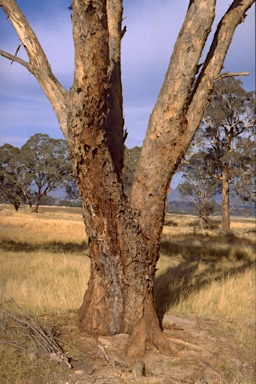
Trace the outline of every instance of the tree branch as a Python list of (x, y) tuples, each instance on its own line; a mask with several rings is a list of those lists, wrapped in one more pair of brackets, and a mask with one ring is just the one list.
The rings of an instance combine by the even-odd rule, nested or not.
[(51, 103), (54, 109), (62, 130), (65, 136), (67, 135), (67, 117), (65, 96), (67, 92), (63, 86), (59, 82), (53, 73), (47, 58), (34, 32), (30, 26), (26, 18), (17, 4), (15, 0), (0, 0), (0, 5), (15, 29), (24, 47), (29, 58), (29, 64), (15, 56), (1, 55), (11, 60), (15, 61), (24, 66), (35, 76), (45, 94)]
[(27, 68), (29, 71), (29, 63), (18, 57), (6, 52), (2, 50), (0, 50), (0, 55), (12, 61), (11, 63), (12, 65), (12, 62), (16, 62)]
[[(162, 222), (162, 217), (153, 217), (164, 211), (165, 200), (171, 177), (178, 165), (183, 155), (183, 144), (181, 138), (186, 122), (184, 118), (184, 112), (187, 100), (198, 69), (198, 64), (215, 16), (215, 0), (206, 2), (202, 0), (197, 0), (190, 3), (187, 14), (176, 42), (167, 72), (155, 106), (151, 115), (137, 170), (130, 195), (130, 205), (139, 211), (141, 206), (145, 208), (141, 214), (141, 222), (146, 224), (143, 230), (150, 239), (158, 238), (162, 228), (157, 224)], [(151, 154), (162, 154), (157, 156)]]
[(221, 78), (220, 72), (222, 68), (228, 49), (231, 43), (235, 31), (237, 27), (245, 17), (247, 10), (251, 7), (255, 0), (234, 0), (233, 2), (219, 23), (214, 36), (210, 49), (208, 53), (203, 67), (198, 77), (190, 98), (189, 103), (188, 111), (186, 115), (188, 122), (188, 130), (193, 138), (195, 131), (195, 127), (198, 127), (203, 117), (204, 113), (211, 101), (211, 95), (214, 87), (214, 83)]
[(121, 26), (122, 22), (123, 9), (121, 0), (107, 1), (108, 38), (109, 50), (109, 68), (108, 73), (110, 82), (108, 104), (109, 102), (108, 124), (106, 132), (106, 136), (108, 140), (108, 146), (118, 175), (122, 178), (122, 174), (124, 151), (124, 147), (123, 143), (124, 139), (124, 133), (123, 128), (124, 124), (123, 113), (122, 90), (121, 77), (121, 40), (124, 33)]
[(237, 76), (239, 77), (246, 76), (250, 75), (250, 71), (245, 71), (247, 72), (224, 72), (220, 74), (216, 77), (214, 81), (215, 83), (221, 79), (225, 77), (233, 77)]

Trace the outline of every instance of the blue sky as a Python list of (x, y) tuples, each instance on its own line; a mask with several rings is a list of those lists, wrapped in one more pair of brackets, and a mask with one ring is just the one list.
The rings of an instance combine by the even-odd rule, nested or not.
[[(129, 133), (126, 145), (130, 147), (141, 145), (145, 134), (149, 117), (162, 84), (176, 38), (183, 21), (189, 0), (124, 0), (124, 23), (127, 27), (127, 32), (124, 37), (122, 48), (122, 71), (123, 81), (125, 126)], [(52, 108), (33, 76), (24, 67), (14, 62), (11, 66), (9, 61), (0, 56), (0, 145), (8, 143), (19, 147), (25, 143), (29, 137), (39, 132), (45, 133), (54, 138), (63, 138)], [(73, 59), (72, 26), (68, 9), (71, 0), (17, 0), (18, 4), (22, 9), (39, 39), (47, 55), (54, 73), (63, 85), (68, 89), (72, 85), (73, 69)], [(226, 60), (224, 70), (237, 71), (251, 70), (251, 75), (246, 78), (241, 78), (247, 91), (255, 89), (255, 68), (254, 11), (251, 7), (245, 23), (240, 24), (236, 32)], [(12, 26), (0, 8), (0, 49), (14, 54), (19, 44), (19, 40)], [(219, 19), (231, 1), (218, 0), (216, 10)], [(26, 55), (21, 49), (18, 54), (26, 60)]]

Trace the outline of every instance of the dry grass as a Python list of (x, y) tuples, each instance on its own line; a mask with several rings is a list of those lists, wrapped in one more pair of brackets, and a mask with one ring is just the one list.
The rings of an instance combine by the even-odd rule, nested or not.
[(0, 213), (0, 240), (12, 241), (18, 244), (41, 245), (48, 244), (49, 247), (52, 244), (81, 244), (85, 242), (86, 238), (81, 211), (79, 208), (68, 209), (62, 208), (56, 208), (56, 213), (53, 208), (41, 208), (39, 214), (32, 214), (24, 211), (16, 212), (11, 209), (11, 207), (6, 206)]
[(219, 230), (220, 220), (216, 219), (211, 230), (200, 230), (197, 225), (196, 217), (190, 216), (179, 216), (167, 215), (161, 250), (162, 255), (159, 260), (156, 278), (156, 303), (160, 314), (168, 311), (189, 317), (193, 317), (210, 322), (210, 327), (214, 326), (224, 332), (231, 332), (235, 341), (243, 344), (253, 351), (255, 347), (255, 309), (256, 305), (255, 296), (256, 281), (255, 272), (255, 220), (236, 218), (232, 220), (230, 233), (224, 234)]
[(89, 264), (84, 227), (80, 210), (74, 213), (63, 210), (62, 215), (64, 219), (60, 219), (60, 211), (56, 208), (56, 213), (44, 211), (39, 214), (31, 214), (24, 212), (17, 213), (6, 207), (0, 214), (0, 245), (1, 249), (0, 260), (1, 265), (0, 276), (0, 299), (3, 301), (12, 297), (21, 305), (38, 313), (53, 312), (61, 312), (78, 308), (82, 301), (89, 277)]
[(193, 315), (202, 320), (206, 320), (210, 322), (210, 327), (214, 324), (226, 334), (232, 334), (234, 342), (245, 345), (253, 352), (255, 348), (255, 293), (256, 283), (254, 270), (250, 269), (245, 272), (234, 276), (230, 276), (220, 281), (214, 281), (202, 289), (191, 293), (188, 297), (183, 298), (175, 305), (170, 309), (185, 316), (189, 316)]
[(0, 292), (1, 301), (13, 297), (22, 307), (30, 309), (37, 313), (47, 313), (48, 311), (61, 312), (78, 308), (82, 301), (83, 294), (85, 291), (89, 276), (89, 260), (86, 256), (61, 253), (54, 253), (43, 251), (32, 252), (6, 252), (0, 256), (1, 269), (0, 274), (0, 279), (1, 283)]
[[(219, 230), (220, 218), (212, 222), (212, 229), (203, 231), (199, 229), (196, 218), (192, 216), (167, 215), (157, 272), (155, 288), (157, 309), (160, 314), (169, 311), (182, 316), (195, 317), (218, 332), (232, 334), (235, 343), (246, 345), (248, 349), (253, 350), (255, 333), (255, 276), (254, 272), (255, 258), (255, 221), (251, 219), (232, 219), (231, 232), (224, 234)], [(0, 300), (3, 301), (13, 297), (17, 303), (37, 315), (44, 314), (61, 314), (80, 307), (87, 284), (90, 266), (82, 217), (80, 209), (58, 208), (42, 208), (40, 214), (31, 214), (27, 212), (15, 212), (10, 206), (4, 206), (0, 213)], [(8, 383), (35, 383), (27, 378), (31, 376), (29, 365), (21, 366), (19, 360), (9, 364), (13, 350), (4, 351), (0, 344), (0, 354), (3, 358), (0, 366), (0, 381)], [(51, 368), (51, 363), (44, 366), (43, 382), (51, 382), (47, 378)], [(9, 382), (1, 373), (8, 370), (8, 364), (10, 365)]]

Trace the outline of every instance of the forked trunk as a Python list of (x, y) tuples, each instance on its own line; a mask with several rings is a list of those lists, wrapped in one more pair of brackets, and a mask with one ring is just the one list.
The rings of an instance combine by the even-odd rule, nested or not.
[[(75, 81), (67, 99), (68, 109), (68, 139), (74, 171), (83, 203), (84, 218), (91, 260), (91, 272), (87, 290), (80, 311), (79, 321), (81, 330), (94, 335), (113, 335), (121, 332), (131, 334), (136, 342), (131, 343), (130, 354), (143, 354), (146, 340), (149, 339), (156, 343), (159, 349), (164, 342), (154, 306), (154, 275), (159, 254), (160, 232), (158, 240), (149, 238), (142, 232), (137, 213), (130, 205), (123, 191), (122, 174), (124, 146), (123, 139), (123, 126), (120, 72), (120, 58), (112, 48), (113, 41), (120, 39), (121, 27), (119, 21), (121, 17), (121, 8), (117, 20), (116, 29), (111, 16), (118, 8), (108, 8), (108, 26), (104, 15), (106, 11), (104, 2), (97, 4), (97, 8), (90, 9), (81, 2), (74, 2), (74, 25), (83, 25), (83, 30), (74, 27), (74, 39), (79, 45), (83, 35), (87, 36), (87, 50), (76, 50), (76, 66)], [(88, 69), (84, 64), (88, 62), (95, 62)], [(95, 49), (102, 54), (95, 55)]]
[(158, 240), (147, 238), (142, 232), (136, 212), (130, 206), (124, 192), (107, 146), (107, 139), (99, 128), (94, 129), (88, 138), (78, 127), (83, 125), (82, 113), (77, 118), (77, 113), (70, 112), (70, 123), (77, 134), (70, 138), (73, 142), (72, 156), (76, 165), (74, 168), (83, 203), (84, 219), (90, 252), (91, 262), (91, 272), (87, 290), (80, 311), (80, 329), (86, 333), (98, 335), (113, 335), (119, 333), (127, 333), (134, 336), (129, 350), (131, 355), (143, 354), (146, 340), (151, 340), (160, 349), (168, 351), (168, 346), (162, 335), (154, 304), (154, 276), (159, 253), (160, 235)]
[(14, 0), (0, 0), (0, 5), (14, 26), (29, 57), (29, 62), (0, 50), (2, 56), (18, 62), (34, 74), (54, 108), (57, 117), (70, 149), (74, 173), (79, 187), (84, 208), (84, 218), (91, 255), (91, 275), (80, 313), (80, 328), (91, 334), (111, 335), (126, 332), (132, 335), (128, 356), (133, 356), (144, 352), (146, 340), (151, 340), (162, 352), (166, 352), (169, 347), (161, 332), (154, 305), (154, 278), (165, 211), (165, 201), (171, 178), (195, 133), (208, 106), (214, 84), (217, 80), (236, 27), (240, 24), (248, 8), (253, 4), (253, 0), (234, 1), (218, 25), (211, 47), (202, 66), (199, 62), (215, 16), (215, 0), (198, 0), (189, 2), (188, 11), (177, 40), (167, 73), (155, 107), (150, 120), (129, 202), (123, 192), (122, 174), (124, 145), (123, 130), (121, 73), (120, 64), (120, 48), (123, 32), (121, 28), (122, 18), (122, 0), (72, 0), (73, 12), (72, 17), (75, 54), (75, 75), (71, 91), (66, 91), (57, 80), (34, 33)]

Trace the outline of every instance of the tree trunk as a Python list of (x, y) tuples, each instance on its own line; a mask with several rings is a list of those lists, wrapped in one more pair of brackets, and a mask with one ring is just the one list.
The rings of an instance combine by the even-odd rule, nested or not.
[(199, 216), (200, 222), (200, 227), (202, 230), (208, 228), (209, 223), (208, 222), (207, 218), (203, 216)]
[[(94, 335), (112, 335), (123, 332), (134, 336), (128, 355), (144, 354), (146, 340), (150, 340), (163, 350), (168, 350), (168, 345), (161, 333), (154, 305), (154, 279), (156, 263), (159, 256), (159, 242), (149, 238), (142, 233), (136, 213), (129, 205), (123, 190), (122, 173), (124, 151), (122, 106), (120, 74), (120, 57), (112, 47), (113, 40), (120, 38), (122, 9), (119, 8), (118, 17), (113, 17), (119, 7), (108, 6), (108, 21), (105, 17), (106, 10), (104, 1), (91, 8), (83, 2), (76, 1), (73, 7), (73, 14), (76, 68), (74, 84), (67, 99), (68, 111), (68, 138), (74, 171), (83, 203), (84, 219), (90, 252), (91, 262), (91, 272), (87, 290), (80, 311), (79, 319), (81, 330)], [(86, 35), (86, 49), (80, 50), (80, 43)], [(88, 68), (85, 63), (95, 63)]]
[(14, 203), (13, 205), (15, 209), (15, 211), (18, 211), (20, 207), (20, 204), (18, 203), (19, 204), (15, 203), (17, 204)]
[[(131, 345), (128, 352), (129, 356), (142, 355), (145, 349), (146, 340), (151, 340), (162, 351), (168, 351), (168, 344), (161, 332), (154, 305), (154, 278), (156, 265), (159, 255), (160, 235), (157, 241), (149, 238), (142, 233), (136, 211), (131, 208), (123, 191), (123, 187), (108, 147), (108, 139), (104, 135), (109, 119), (105, 119), (100, 127), (93, 121), (100, 121), (103, 113), (101, 109), (97, 108), (98, 117), (92, 107), (93, 117), (88, 114), (88, 103), (81, 103), (87, 106), (80, 114), (71, 101), (79, 97), (88, 102), (88, 95), (80, 91), (78, 95), (75, 87), (71, 96), (69, 119), (70, 129), (74, 134), (69, 140), (72, 144), (72, 155), (75, 173), (83, 203), (84, 219), (90, 252), (91, 262), (91, 272), (87, 290), (80, 311), (79, 318), (81, 330), (89, 334), (102, 335), (113, 335), (121, 332), (133, 335)], [(83, 128), (85, 124), (91, 127), (90, 131), (85, 132)]]
[[(88, 287), (80, 312), (80, 328), (90, 334), (112, 335), (119, 333), (127, 333), (134, 336), (131, 345), (132, 349), (131, 354), (144, 354), (146, 340), (151, 340), (160, 350), (163, 343), (162, 350), (168, 350), (167, 343), (161, 340), (159, 324), (154, 307), (154, 280), (156, 261), (158, 257), (158, 249), (155, 248), (155, 256), (149, 252), (155, 245), (143, 236), (135, 216), (124, 201), (115, 200), (116, 194), (112, 194), (107, 202), (102, 200), (99, 205), (87, 201), (87, 205), (84, 210), (84, 215), (91, 255), (91, 272)], [(139, 343), (137, 346), (135, 341)]]
[(230, 229), (230, 189), (228, 177), (228, 172), (225, 170), (223, 170), (222, 177), (222, 223), (221, 223), (223, 232), (224, 231), (229, 231)]

